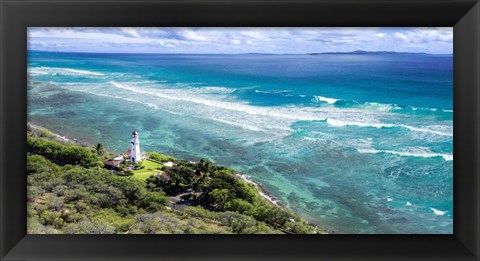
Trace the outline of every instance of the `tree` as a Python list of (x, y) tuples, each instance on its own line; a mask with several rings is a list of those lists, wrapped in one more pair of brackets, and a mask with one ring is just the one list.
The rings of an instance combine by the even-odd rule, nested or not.
[(214, 190), (209, 193), (208, 192), (209, 200), (215, 207), (223, 209), (228, 201), (229, 199), (229, 193), (228, 189), (214, 189)]
[(33, 154), (41, 155), (53, 162), (59, 165), (65, 165), (69, 164), (76, 165), (80, 165), (84, 167), (90, 168), (98, 166), (102, 167), (103, 163), (96, 153), (92, 149), (80, 146), (74, 145), (63, 144), (42, 138), (32, 137), (34, 136), (27, 136), (27, 151)]
[(197, 165), (197, 171), (198, 171), (202, 174), (207, 174), (210, 170), (212, 166), (211, 162), (205, 159), (201, 159), (199, 163)]
[(97, 155), (103, 155), (105, 154), (105, 150), (103, 145), (100, 143), (98, 143), (95, 147), (95, 148)]

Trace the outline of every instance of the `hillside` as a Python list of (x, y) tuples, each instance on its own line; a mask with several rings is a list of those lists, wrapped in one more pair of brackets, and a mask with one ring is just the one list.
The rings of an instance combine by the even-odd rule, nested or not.
[(80, 234), (223, 234), (238, 233), (242, 234), (261, 233), (277, 234), (286, 233), (292, 234), (321, 233), (319, 229), (308, 224), (298, 216), (285, 209), (273, 204), (262, 197), (256, 187), (235, 176), (235, 172), (230, 169), (215, 165), (205, 160), (195, 163), (175, 159), (156, 152), (149, 154), (158, 161), (164, 159), (173, 160), (174, 165), (170, 167), (163, 166), (161, 171), (170, 178), (166, 180), (152, 175), (145, 179), (136, 178), (132, 173), (121, 173), (105, 169), (102, 162), (112, 155), (102, 150), (73, 144), (42, 128), (34, 128), (30, 126), (27, 133), (28, 209), (28, 234), (53, 234), (57, 233)]

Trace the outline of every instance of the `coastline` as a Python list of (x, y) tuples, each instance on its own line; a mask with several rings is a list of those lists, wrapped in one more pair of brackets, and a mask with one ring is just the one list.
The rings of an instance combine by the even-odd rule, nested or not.
[(81, 139), (77, 138), (74, 134), (70, 133), (65, 133), (57, 129), (47, 128), (46, 126), (45, 128), (43, 124), (35, 123), (31, 122), (33, 121), (28, 120), (27, 123), (27, 132), (29, 128), (42, 132), (46, 137), (52, 138), (59, 142), (89, 147), (95, 145), (94, 143), (85, 139)]
[(247, 174), (236, 173), (235, 176), (236, 176), (244, 181), (249, 184), (251, 184), (255, 186), (259, 192), (260, 195), (267, 200), (273, 204), (283, 208), (285, 208), (285, 205), (279, 200), (275, 198), (260, 184), (253, 181), (250, 176), (246, 175)]
[[(32, 122), (27, 122), (27, 130), (30, 128), (45, 133), (45, 135), (55, 139), (55, 140), (60, 142), (78, 145), (85, 146), (85, 145), (89, 146), (93, 146), (93, 144), (80, 142), (74, 138), (69, 138), (60, 134), (59, 134), (57, 130), (52, 130), (39, 125), (31, 123)], [(254, 185), (257, 189), (260, 195), (271, 203), (280, 207), (285, 208), (287, 207), (281, 201), (277, 199), (272, 195), (260, 184), (253, 181), (248, 175), (240, 173), (236, 173), (235, 176), (241, 179), (247, 183)]]
[[(301, 215), (286, 206), (281, 200), (277, 199), (270, 193), (260, 184), (252, 180), (248, 175), (241, 173), (235, 173), (234, 176), (254, 186), (261, 197), (265, 199), (269, 202), (283, 209), (287, 209), (293, 213), (301, 217), (310, 225), (322, 231), (320, 234), (335, 234), (335, 231), (326, 228), (322, 226), (315, 222), (312, 222), (310, 218)], [(90, 147), (95, 145), (89, 143), (81, 142), (75, 138), (67, 137), (58, 133), (58, 130), (52, 130), (44, 127), (37, 124), (34, 124), (29, 121), (27, 123), (27, 131), (31, 131), (29, 130), (32, 129), (45, 135), (45, 137), (52, 138), (56, 141), (67, 144)]]
[(311, 218), (302, 215), (289, 208), (280, 200), (276, 198), (270, 193), (260, 184), (252, 180), (250, 176), (245, 174), (240, 173), (236, 173), (235, 176), (241, 179), (247, 183), (253, 185), (257, 190), (261, 196), (273, 204), (279, 207), (287, 209), (298, 215), (302, 217), (306, 222), (315, 227), (320, 228), (323, 230), (323, 234), (336, 234), (336, 230), (328, 229), (323, 226), (317, 222), (312, 221)]
[(57, 141), (64, 143), (68, 143), (72, 144), (81, 145), (75, 140), (73, 140), (59, 134), (58, 133), (39, 125), (34, 124), (30, 122), (27, 122), (27, 131), (29, 131), (29, 129), (34, 129), (35, 131), (39, 131), (44, 133), (47, 137), (53, 138)]

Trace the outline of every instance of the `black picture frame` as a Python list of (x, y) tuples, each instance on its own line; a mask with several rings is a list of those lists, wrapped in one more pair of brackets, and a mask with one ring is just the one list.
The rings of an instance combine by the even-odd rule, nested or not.
[[(0, 0), (1, 33), (0, 154), (0, 201), (0, 260), (7, 260), (190, 260), (421, 260), (480, 260), (480, 224), (479, 175), (480, 95), (480, 2), (472, 0), (396, 0), (392, 1), (364, 0), (313, 1), (309, 0), (256, 0), (223, 0), (165, 0), (161, 1), (145, 0), (96, 1), (92, 0)], [(26, 140), (27, 102), (26, 96), (27, 76), (27, 30), (29, 26), (287, 26), (291, 27), (304, 26), (441, 26), (454, 27), (454, 235), (448, 235), (262, 235), (26, 235)]]

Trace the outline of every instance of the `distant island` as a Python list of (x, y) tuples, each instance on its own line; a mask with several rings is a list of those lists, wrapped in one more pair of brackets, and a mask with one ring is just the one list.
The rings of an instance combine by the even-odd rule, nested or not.
[[(376, 55), (374, 54), (393, 55), (432, 55), (431, 53), (421, 52), (410, 52), (388, 51), (370, 51), (360, 50), (354, 50), (356, 51), (351, 51), (329, 52), (323, 52), (301, 53), (261, 53), (255, 52), (245, 53), (243, 54), (250, 55), (322, 55), (343, 54), (364, 55), (371, 54)], [(453, 55), (451, 54), (436, 54), (439, 55)]]
[(370, 51), (358, 50), (354, 50), (356, 51), (346, 52), (329, 52), (311, 53), (305, 53), (308, 55), (313, 55), (332, 54), (420, 54), (425, 55), (428, 53), (420, 52), (404, 52), (386, 51)]
[[(306, 222), (302, 218), (266, 199), (257, 186), (247, 179), (242, 179), (234, 170), (219, 166), (203, 159), (198, 162), (184, 161), (155, 152), (146, 152), (143, 161), (131, 162), (127, 156), (123, 161), (105, 149), (101, 143), (94, 146), (81, 146), (47, 129), (29, 124), (27, 131), (28, 209), (28, 234), (35, 234), (259, 234), (322, 234), (323, 230)], [(122, 163), (111, 165), (116, 160)]]

